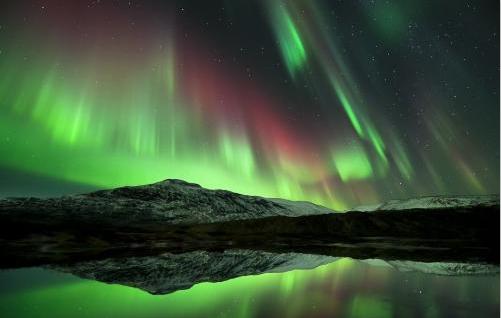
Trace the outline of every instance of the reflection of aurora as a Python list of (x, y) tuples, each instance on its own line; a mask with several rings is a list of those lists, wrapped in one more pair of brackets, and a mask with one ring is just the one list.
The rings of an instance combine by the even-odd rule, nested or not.
[[(72, 280), (16, 292), (1, 297), (0, 308), (5, 317), (67, 317), (70, 313), (74, 317), (116, 316), (125, 317), (309, 317), (313, 316), (326, 317), (447, 317), (460, 315), (485, 317), (499, 313), (499, 276), (444, 276), (416, 273), (400, 272), (387, 267), (371, 266), (349, 259), (341, 259), (333, 263), (311, 270), (298, 270), (285, 273), (242, 277), (219, 283), (201, 283), (189, 289), (162, 296), (153, 296), (133, 288), (81, 280)], [(60, 278), (60, 274), (43, 273), (50, 279)]]
[[(12, 38), (2, 49), (0, 65), (0, 164), (5, 167), (99, 187), (150, 183), (164, 178), (181, 178), (211, 188), (223, 188), (242, 193), (318, 202), (336, 209), (398, 197), (443, 193), (485, 193), (498, 191), (498, 174), (482, 170), (490, 165), (485, 155), (475, 148), (474, 141), (464, 141), (459, 131), (462, 123), (454, 120), (435, 106), (440, 103), (440, 95), (428, 105), (426, 125), (420, 133), (429, 137), (429, 149), (416, 149), (402, 137), (407, 128), (378, 113), (377, 108), (369, 104), (356, 82), (357, 74), (351, 69), (349, 59), (340, 51), (342, 43), (320, 26), (329, 19), (317, 2), (305, 6), (311, 16), (301, 17), (301, 9), (293, 3), (286, 6), (270, 1), (266, 7), (270, 28), (278, 41), (278, 49), (292, 81), (299, 87), (305, 82), (319, 89), (317, 93), (326, 102), (306, 108), (329, 115), (330, 125), (319, 127), (313, 122), (298, 126), (289, 120), (288, 106), (298, 103), (291, 98), (272, 97), (266, 83), (257, 83), (237, 74), (230, 65), (209, 62), (203, 44), (177, 37), (175, 25), (156, 25), (145, 20), (138, 24), (136, 31), (123, 32), (120, 22), (131, 14), (117, 7), (105, 15), (111, 19), (106, 21), (94, 13), (81, 13), (76, 17), (86, 31), (86, 37), (75, 31), (57, 11), (48, 11), (46, 19), (33, 17), (23, 30), (2, 28), (1, 39)], [(398, 8), (392, 8), (392, 19), (376, 28), (384, 37), (399, 37), (396, 27), (401, 23)], [(120, 38), (109, 40), (113, 34), (121, 34)]]

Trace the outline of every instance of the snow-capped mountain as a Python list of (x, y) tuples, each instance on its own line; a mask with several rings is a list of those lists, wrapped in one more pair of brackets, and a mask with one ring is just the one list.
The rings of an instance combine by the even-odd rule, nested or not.
[(463, 207), (482, 206), (486, 206), (484, 207), (499, 205), (500, 201), (499, 195), (474, 195), (470, 196), (430, 196), (399, 200), (391, 200), (381, 204), (366, 206), (361, 206), (354, 209), (354, 211), (377, 211), (398, 210), (421, 209), (431, 209)]
[(243, 195), (223, 190), (211, 190), (203, 188), (199, 185), (179, 180), (169, 179), (160, 182), (148, 185), (124, 187), (108, 190), (101, 190), (87, 194), (68, 196), (57, 198), (12, 198), (0, 200), (0, 214), (18, 212), (17, 216), (24, 215), (28, 216), (42, 217), (46, 215), (56, 219), (61, 218), (77, 221), (92, 222), (95, 217), (99, 216), (99, 222), (109, 223), (114, 225), (129, 224), (145, 220), (149, 222), (161, 222), (165, 224), (177, 224), (208, 223), (261, 218), (273, 216), (288, 216), (292, 217), (319, 214), (332, 213), (330, 209), (307, 202), (297, 202), (280, 199), (269, 199), (261, 197)]

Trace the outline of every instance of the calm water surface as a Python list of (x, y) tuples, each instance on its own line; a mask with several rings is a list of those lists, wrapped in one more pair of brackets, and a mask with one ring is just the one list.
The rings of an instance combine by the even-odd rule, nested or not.
[(9, 317), (218, 317), (431, 317), (499, 317), (499, 275), (475, 276), (443, 276), (413, 272), (400, 272), (391, 267), (374, 265), (350, 259), (341, 259), (333, 263), (310, 270), (298, 270), (285, 273), (276, 273), (242, 277), (218, 283), (200, 283), (187, 290), (182, 290), (166, 295), (151, 295), (138, 289), (119, 285), (112, 285), (90, 280), (83, 280), (71, 275), (40, 268), (0, 271), (0, 317)]

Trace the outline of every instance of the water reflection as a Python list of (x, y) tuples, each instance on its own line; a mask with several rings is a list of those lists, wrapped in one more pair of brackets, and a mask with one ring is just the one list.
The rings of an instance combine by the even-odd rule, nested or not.
[(301, 317), (499, 317), (499, 274), (458, 276), (436, 275), (419, 272), (399, 271), (385, 262), (375, 261), (367, 262), (344, 258), (310, 270), (295, 270), (284, 273), (272, 273), (240, 277), (217, 283), (200, 283), (187, 290), (182, 290), (166, 295), (151, 295), (140, 289), (88, 280), (46, 269), (23, 269), (1, 272), (0, 277), (0, 311), (4, 317)]

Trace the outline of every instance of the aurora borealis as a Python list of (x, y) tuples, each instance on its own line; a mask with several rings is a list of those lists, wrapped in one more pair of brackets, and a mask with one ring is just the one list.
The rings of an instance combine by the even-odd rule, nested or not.
[(494, 1), (326, 1), (11, 1), (0, 4), (0, 164), (1, 174), (20, 173), (98, 188), (149, 183), (173, 177), (201, 184), (205, 187), (226, 189), (241, 193), (315, 202), (340, 210), (390, 199), (437, 194), (499, 194), (499, 4)]
[[(0, 317), (373, 317), (499, 317), (499, 271), (475, 273), (476, 250), (497, 254), (494, 226), (499, 221), (498, 206), (480, 206), (484, 202), (499, 201), (500, 159), (499, 0), (13, 0), (0, 2), (0, 189), (4, 262), (0, 271)], [(341, 212), (363, 206), (363, 212), (320, 216), (308, 223), (309, 210), (296, 222), (282, 222), (283, 215), (265, 219), (262, 210), (285, 201), (251, 198), (260, 209), (248, 208), (245, 200), (222, 191), (198, 192), (179, 182), (137, 189), (44, 200), (29, 198), (87, 193), (96, 190), (153, 183), (166, 179), (181, 179), (211, 189), (223, 189), (245, 194), (314, 202)], [(408, 209), (374, 216), (367, 210), (384, 201), (428, 196), (475, 195), (495, 193), (479, 206), (451, 208), (439, 217), (447, 223), (422, 220), (460, 198), (441, 198), (428, 210), (409, 218)], [(266, 258), (212, 258), (196, 252), (185, 262), (168, 261), (196, 249), (218, 252), (234, 248), (268, 249), (275, 254)], [(452, 265), (448, 274), (434, 275), (432, 262), (447, 261), (465, 256), (464, 267)], [(140, 288), (150, 283), (176, 291), (165, 295), (150, 295)], [(305, 271), (320, 258), (329, 253), (331, 263)], [(386, 223), (384, 216), (400, 212), (403, 222)], [(265, 272), (259, 268), (281, 269), (288, 272), (232, 277)], [(72, 275), (56, 271), (78, 265)], [(85, 266), (86, 261), (97, 263), (101, 272)], [(296, 210), (308, 210), (308, 204), (291, 204)], [(419, 259), (413, 267), (393, 265)], [(389, 228), (403, 229), (392, 237)], [(344, 252), (361, 259), (345, 258)], [(195, 219), (196, 225), (180, 222)]]

